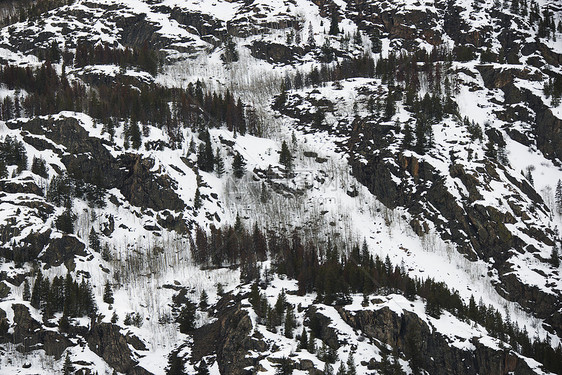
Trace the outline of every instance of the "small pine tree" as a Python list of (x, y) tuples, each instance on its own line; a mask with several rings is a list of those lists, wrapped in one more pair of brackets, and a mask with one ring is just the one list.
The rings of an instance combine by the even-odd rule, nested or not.
[(284, 333), (285, 337), (290, 338), (294, 337), (293, 336), (293, 331), (295, 327), (295, 319), (294, 312), (292, 306), (290, 306), (287, 310), (286, 312), (284, 326)]
[(261, 189), (260, 198), (261, 203), (266, 203), (269, 199), (269, 193), (266, 186), (265, 182), (262, 181)]
[(198, 366), (197, 371), (196, 375), (208, 375), (210, 374), (207, 363), (206, 362), (204, 358), (202, 358), (199, 367)]
[(218, 148), (217, 148), (216, 152), (215, 161), (216, 167), (215, 171), (216, 171), (218, 177), (221, 177), (225, 172), (225, 168), (224, 161), (222, 157)]
[(187, 333), (195, 328), (195, 319), (196, 305), (188, 299), (182, 308), (176, 320), (177, 323), (179, 323), (179, 328), (181, 333)]
[(30, 286), (28, 281), (27, 278), (24, 282), (23, 294), (22, 297), (24, 301), (30, 301), (31, 297), (31, 295)]
[(109, 281), (106, 281), (104, 288), (103, 299), (104, 302), (108, 304), (113, 304), (114, 302), (113, 292), (110, 283), (109, 285)]
[(555, 194), (555, 200), (556, 210), (559, 215), (562, 215), (562, 180), (559, 179), (556, 187)]
[(411, 149), (413, 142), (413, 136), (411, 127), (409, 123), (406, 123), (403, 133), (404, 133), (404, 137), (402, 143), (402, 148), (407, 150)]
[(559, 253), (556, 245), (554, 245), (552, 249), (550, 259), (550, 263), (556, 268), (558, 268), (560, 265)]
[(336, 375), (347, 375), (347, 369), (343, 361), (341, 361), (337, 372)]
[(206, 291), (204, 290), (203, 289), (200, 296), (199, 307), (203, 310), (205, 310), (208, 306), (208, 296)]
[(284, 141), (283, 141), (280, 153), (279, 159), (279, 163), (283, 165), (285, 167), (287, 174), (288, 172), (289, 174), (293, 167), (293, 158), (291, 154), (290, 150), (286, 142)]
[(245, 172), (246, 163), (244, 159), (241, 154), (237, 152), (234, 156), (233, 163), (232, 162), (233, 173), (236, 178), (241, 178), (244, 176)]
[(340, 33), (339, 26), (339, 21), (337, 11), (335, 11), (335, 9), (332, 11), (330, 27), (329, 32), (330, 35), (337, 35)]
[(91, 249), (97, 252), (100, 252), (101, 248), (101, 242), (100, 244), (99, 234), (94, 230), (96, 229), (92, 228), (89, 235), (89, 245)]
[(65, 375), (69, 375), (73, 373), (74, 372), (74, 368), (70, 359), (68, 352), (67, 351), (63, 367), (63, 374)]
[(306, 331), (307, 330), (303, 327), (302, 333), (301, 333), (299, 341), (298, 349), (301, 350), (306, 350), (308, 345), (308, 339)]
[(199, 210), (202, 206), (202, 201), (199, 188), (197, 187), (195, 194), (194, 201), (194, 208), (195, 210)]
[(129, 134), (131, 145), (134, 149), (138, 150), (142, 144), (141, 139), (141, 133), (139, 125), (137, 121), (131, 121), (131, 123), (129, 129)]
[(183, 375), (187, 374), (185, 372), (183, 360), (178, 356), (179, 352), (179, 350), (174, 350), (176, 351), (172, 351), (168, 357), (168, 366), (166, 370), (166, 375)]
[(346, 363), (347, 365), (348, 370), (347, 375), (357, 375), (353, 352), (350, 352)]

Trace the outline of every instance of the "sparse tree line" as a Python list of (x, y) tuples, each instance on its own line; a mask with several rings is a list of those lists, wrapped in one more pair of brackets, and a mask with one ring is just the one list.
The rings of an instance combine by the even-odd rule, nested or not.
[(97, 308), (90, 283), (83, 279), (80, 283), (74, 279), (70, 273), (67, 273), (66, 277), (58, 276), (54, 277), (52, 281), (43, 276), (42, 272), (39, 270), (36, 275), (31, 289), (27, 278), (24, 282), (23, 293), (23, 299), (30, 302), (31, 306), (42, 311), (44, 323), (53, 318), (55, 313), (63, 313), (58, 322), (60, 330), (64, 332), (68, 330), (70, 323), (69, 319), (77, 317), (87, 316), (91, 316), (96, 313)]

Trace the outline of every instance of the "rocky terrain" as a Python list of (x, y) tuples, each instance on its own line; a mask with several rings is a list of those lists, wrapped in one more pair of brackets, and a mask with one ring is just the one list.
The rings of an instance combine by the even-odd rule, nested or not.
[(529, 374), (562, 373), (562, 281), (560, 277), (562, 206), (562, 10), (557, 1), (419, 0), (319, 1), (39, 0), (0, 3), (0, 374), (6, 374)]

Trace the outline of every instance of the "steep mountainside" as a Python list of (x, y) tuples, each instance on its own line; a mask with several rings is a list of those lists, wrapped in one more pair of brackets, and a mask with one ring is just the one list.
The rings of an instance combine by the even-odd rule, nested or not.
[(562, 281), (560, 274), (562, 207), (562, 8), (558, 1), (437, 0), (433, 1), (207, 0), (38, 0), (0, 3), (0, 148), (0, 374), (336, 374), (562, 374)]

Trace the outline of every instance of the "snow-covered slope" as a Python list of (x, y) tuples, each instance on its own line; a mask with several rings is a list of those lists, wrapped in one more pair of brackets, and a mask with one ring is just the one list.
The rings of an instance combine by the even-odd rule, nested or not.
[[(1, 158), (6, 167), (0, 185), (0, 374), (50, 374), (73, 369), (101, 373), (154, 374), (203, 372), (203, 358), (212, 374), (272, 373), (373, 373), (541, 374), (561, 371), (562, 285), (558, 255), (562, 207), (561, 133), (562, 37), (560, 7), (555, 1), (496, 3), (489, 1), (261, 1), (92, 0), (44, 3), (45, 13), (23, 7), (22, 20), (0, 30), (0, 122)], [(57, 298), (53, 280), (73, 279), (87, 306), (89, 287), (96, 309), (70, 313), (68, 281)], [(194, 310), (193, 327), (178, 326), (192, 304), (208, 298)], [(266, 239), (267, 254), (258, 251), (259, 233)], [(363, 246), (369, 256), (356, 257), (355, 246)], [(239, 176), (234, 165), (241, 159), (246, 163)], [(52, 284), (35, 289), (41, 276)], [(443, 300), (444, 289), (451, 291), (451, 304)], [(328, 289), (344, 290), (332, 300)], [(355, 286), (353, 277), (369, 280)], [(291, 167), (282, 158), (289, 151)]]

